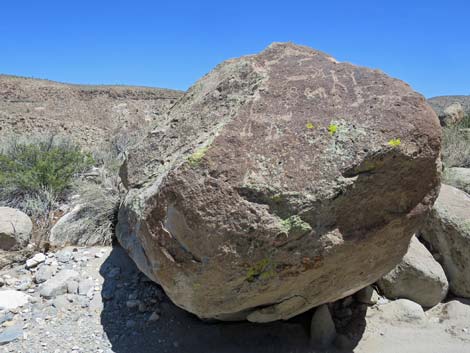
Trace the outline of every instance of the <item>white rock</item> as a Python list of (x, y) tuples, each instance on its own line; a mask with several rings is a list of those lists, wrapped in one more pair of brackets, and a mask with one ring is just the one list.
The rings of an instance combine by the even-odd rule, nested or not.
[(16, 209), (8, 207), (0, 207), (0, 249), (5, 250), (16, 250), (25, 247), (31, 238), (32, 228), (32, 223), (30, 218), (24, 213)]
[(31, 268), (35, 267), (41, 263), (45, 262), (46, 258), (46, 255), (42, 253), (37, 253), (31, 258), (26, 261), (26, 268)]
[(399, 299), (376, 307), (379, 315), (382, 320), (393, 323), (398, 321), (410, 323), (420, 323), (425, 317), (423, 309), (420, 305), (407, 299)]
[(52, 298), (58, 295), (67, 293), (68, 287), (67, 283), (70, 281), (79, 279), (79, 275), (76, 271), (67, 269), (62, 269), (57, 275), (43, 283), (40, 287), (40, 295), (45, 298)]
[(78, 287), (78, 294), (80, 295), (89, 296), (94, 290), (94, 282), (90, 279), (80, 280)]
[(4, 290), (0, 292), (0, 309), (5, 310), (10, 310), (18, 308), (25, 305), (29, 301), (30, 296), (20, 291), (14, 290)]

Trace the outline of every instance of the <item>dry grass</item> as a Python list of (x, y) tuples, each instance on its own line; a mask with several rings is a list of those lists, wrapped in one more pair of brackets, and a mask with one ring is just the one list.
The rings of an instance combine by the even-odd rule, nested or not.
[(462, 130), (470, 128), (470, 116), (467, 116), (461, 123), (455, 126), (447, 127), (443, 128), (443, 143), (442, 156), (443, 162), (446, 167), (463, 167), (470, 168), (470, 136), (469, 132)]
[(116, 223), (116, 217), (119, 204), (119, 195), (118, 190), (114, 189), (104, 188), (101, 184), (91, 181), (83, 180), (77, 183), (75, 190), (80, 195), (72, 206), (79, 206), (78, 210), (67, 224), (65, 231), (68, 233), (68, 238), (73, 239), (77, 239), (77, 242), (84, 245), (88, 243), (107, 245), (111, 245), (114, 234), (114, 227)]

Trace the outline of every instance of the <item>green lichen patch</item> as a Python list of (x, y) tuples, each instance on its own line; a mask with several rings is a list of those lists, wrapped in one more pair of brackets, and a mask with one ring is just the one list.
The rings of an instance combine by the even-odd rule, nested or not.
[(398, 138), (394, 138), (396, 139), (390, 139), (387, 144), (390, 146), (395, 148), (400, 146), (401, 144), (401, 140)]
[(209, 148), (209, 146), (205, 146), (207, 147), (202, 147), (196, 150), (193, 154), (188, 157), (188, 161), (190, 165), (194, 167), (198, 165), (200, 165), (199, 164)]
[(336, 134), (338, 130), (338, 125), (334, 124), (330, 124), (328, 127), (328, 131), (330, 134), (332, 136)]
[(281, 221), (281, 228), (282, 232), (286, 234), (289, 237), (298, 237), (303, 235), (312, 231), (311, 226), (306, 222), (301, 219), (298, 215), (295, 215)]
[(264, 258), (256, 263), (247, 270), (246, 276), (246, 280), (249, 282), (253, 282), (257, 279), (268, 279), (275, 275), (275, 272), (273, 268), (272, 270), (272, 264), (270, 259), (266, 258)]

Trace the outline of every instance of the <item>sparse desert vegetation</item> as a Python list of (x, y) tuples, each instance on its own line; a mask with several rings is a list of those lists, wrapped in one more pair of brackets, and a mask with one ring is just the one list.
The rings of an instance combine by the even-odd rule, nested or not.
[(443, 138), (442, 157), (445, 167), (459, 167), (470, 168), (470, 115), (466, 115), (464, 119), (459, 124), (448, 126), (443, 128)]
[(127, 136), (120, 136), (92, 151), (87, 151), (69, 138), (52, 134), (47, 136), (37, 135), (8, 135), (3, 137), (0, 152), (0, 206), (6, 206), (22, 210), (35, 221), (37, 231), (35, 240), (49, 242), (48, 233), (57, 220), (57, 216), (72, 209), (76, 210), (61, 228), (55, 227), (55, 236), (61, 238), (54, 240), (64, 245), (72, 241), (82, 245), (96, 238), (96, 244), (111, 244), (117, 209), (119, 202), (119, 181), (118, 172), (128, 141)]

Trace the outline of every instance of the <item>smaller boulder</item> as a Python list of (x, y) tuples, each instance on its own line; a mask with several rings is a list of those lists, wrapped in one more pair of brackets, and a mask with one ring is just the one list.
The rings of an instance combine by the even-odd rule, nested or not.
[(0, 309), (5, 310), (11, 310), (20, 307), (24, 306), (29, 301), (30, 296), (25, 294), (20, 291), (14, 290), (4, 290), (0, 292)]
[(74, 223), (80, 215), (81, 205), (76, 205), (72, 210), (61, 217), (57, 222), (51, 229), (49, 237), (49, 243), (53, 246), (57, 247), (61, 247), (69, 245), (85, 245), (80, 243), (80, 229), (74, 226)]
[(95, 284), (94, 284), (93, 280), (89, 279), (84, 279), (79, 282), (78, 289), (78, 294), (80, 295), (89, 296), (93, 293)]
[(420, 241), (414, 235), (410, 243), (408, 250), (401, 262), (391, 271), (379, 280), (377, 283), (383, 294), (388, 298), (393, 299), (402, 298), (409, 299), (419, 304), (424, 307), (432, 307), (442, 301), (447, 295), (449, 285), (444, 272), (440, 264), (434, 259), (432, 255)]
[(388, 322), (394, 323), (398, 321), (402, 322), (413, 323), (418, 323), (422, 321), (426, 317), (422, 307), (418, 304), (414, 302), (407, 299), (400, 299), (381, 305), (377, 306), (377, 312), (371, 315), (378, 315), (381, 320)]
[(45, 282), (50, 279), (53, 275), (55, 271), (55, 268), (51, 266), (46, 265), (42, 265), (36, 272), (34, 278), (35, 283), (39, 284)]
[(41, 253), (37, 253), (31, 258), (26, 261), (26, 268), (30, 269), (31, 268), (35, 267), (44, 262), (45, 262), (46, 258), (45, 254)]
[(18, 250), (24, 248), (28, 243), (31, 237), (32, 229), (33, 225), (31, 219), (24, 213), (16, 209), (8, 207), (0, 207), (0, 249), (5, 250)]
[(316, 348), (327, 348), (332, 344), (336, 337), (336, 330), (335, 325), (330, 312), (328, 305), (325, 304), (318, 307), (315, 311), (312, 318), (311, 324), (310, 341), (312, 346)]
[[(77, 204), (72, 210), (61, 217), (51, 229), (48, 240), (50, 245), (56, 247), (62, 247), (70, 245), (84, 246), (105, 245), (110, 245), (110, 239), (104, 236), (102, 232), (98, 231), (91, 231), (96, 228), (92, 226), (96, 220), (90, 219), (90, 211), (87, 205)], [(103, 218), (106, 217), (104, 209), (99, 211), (103, 213)]]
[(443, 182), (448, 185), (450, 185), (464, 191), (468, 194), (470, 194), (470, 168), (451, 167), (453, 168), (445, 168), (443, 175)]
[(442, 126), (450, 126), (455, 125), (462, 121), (465, 115), (464, 109), (463, 108), (461, 104), (457, 102), (455, 102), (445, 108), (443, 112), (439, 115), (439, 119), (441, 123)]
[(79, 275), (75, 270), (64, 269), (59, 272), (52, 278), (48, 280), (41, 285), (39, 294), (43, 297), (47, 299), (53, 298), (57, 296), (62, 294), (66, 294), (68, 290), (68, 282), (72, 280), (78, 280)]
[(450, 291), (457, 296), (470, 298), (470, 195), (454, 187), (442, 184), (439, 196), (436, 201), (432, 210), (420, 234), (430, 246), (433, 253), (441, 264), (446, 274), (450, 287)]
[(441, 318), (445, 320), (461, 321), (468, 322), (470, 315), (470, 305), (461, 301), (457, 300), (453, 300), (444, 304), (442, 310), (443, 314)]

